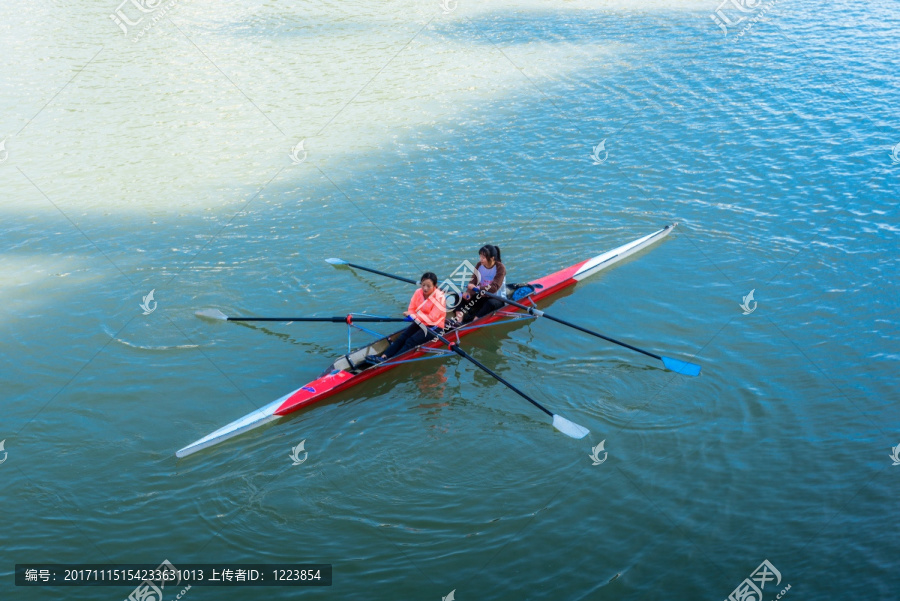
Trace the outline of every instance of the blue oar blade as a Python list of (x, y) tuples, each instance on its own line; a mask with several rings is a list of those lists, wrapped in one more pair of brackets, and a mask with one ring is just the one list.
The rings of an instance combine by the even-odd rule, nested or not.
[(701, 366), (696, 364), (675, 359), (663, 356), (661, 358), (666, 368), (677, 373), (688, 376), (699, 376), (701, 371)]
[(339, 258), (329, 258), (325, 260), (327, 262), (334, 265), (343, 265), (349, 263)]

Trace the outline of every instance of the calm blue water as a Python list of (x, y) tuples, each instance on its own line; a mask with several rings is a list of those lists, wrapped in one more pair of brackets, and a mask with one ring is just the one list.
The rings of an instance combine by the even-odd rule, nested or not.
[[(762, 599), (838, 598), (894, 599), (900, 586), (896, 505), (900, 471), (889, 456), (900, 441), (897, 262), (900, 131), (898, 120), (900, 5), (891, 1), (818, 3), (783, 0), (723, 6), (728, 36), (710, 18), (716, 3), (459, 3), (445, 15), (439, 2), (331, 3), (285, 6), (262, 2), (200, 4), (183, 1), (140, 37), (113, 24), (114, 3), (9, 4), (0, 8), (4, 64), (0, 69), (0, 182), (5, 193), (0, 210), (0, 441), (0, 599), (124, 599), (132, 587), (58, 589), (13, 587), (15, 563), (332, 563), (335, 583), (329, 588), (191, 588), (184, 599), (392, 598), (455, 599), (725, 599), (767, 559), (781, 577), (763, 584)], [(580, 442), (558, 434), (534, 408), (470, 365), (451, 359), (409, 364), (282, 421), (181, 461), (175, 450), (315, 378), (347, 345), (341, 325), (209, 323), (192, 315), (200, 307), (253, 315), (398, 314), (412, 291), (401, 283), (330, 266), (323, 259), (335, 256), (413, 278), (427, 269), (445, 275), (487, 241), (501, 246), (512, 281), (540, 277), (677, 221), (680, 226), (663, 243), (547, 302), (552, 313), (653, 351), (703, 364), (701, 378), (680, 377), (635, 353), (545, 321), (491, 328), (466, 339), (465, 349), (552, 409), (592, 430)], [(303, 440), (309, 459), (295, 467), (288, 455)], [(138, 304), (153, 289), (157, 309), (145, 316)], [(603, 441), (607, 460), (594, 466), (589, 454)]]

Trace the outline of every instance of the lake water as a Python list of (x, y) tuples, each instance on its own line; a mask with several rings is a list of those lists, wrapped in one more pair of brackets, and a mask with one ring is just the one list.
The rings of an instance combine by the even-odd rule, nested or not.
[[(821, 3), (788, 0), (547, 2), (233, 2), (49, 2), (0, 5), (0, 186), (0, 417), (0, 599), (125, 599), (133, 588), (13, 587), (16, 563), (331, 563), (334, 585), (326, 588), (191, 588), (184, 599), (592, 599), (726, 599), (754, 573), (764, 599), (893, 598), (900, 588), (900, 539), (895, 508), (900, 488), (900, 423), (898, 301), (900, 5), (891, 0)], [(679, 377), (643, 356), (544, 320), (486, 329), (465, 339), (464, 348), (551, 409), (591, 429), (589, 437), (573, 441), (554, 430), (539, 411), (470, 364), (451, 358), (406, 365), (272, 425), (179, 461), (174, 451), (315, 378), (348, 344), (342, 324), (239, 324), (199, 320), (193, 311), (212, 306), (232, 315), (400, 314), (412, 287), (324, 262), (334, 256), (412, 278), (429, 269), (444, 277), (485, 243), (501, 245), (511, 281), (532, 280), (675, 222), (680, 224), (664, 242), (542, 304), (554, 314), (649, 350), (703, 364), (700, 378)], [(308, 458), (299, 466), (288, 457), (303, 440)]]

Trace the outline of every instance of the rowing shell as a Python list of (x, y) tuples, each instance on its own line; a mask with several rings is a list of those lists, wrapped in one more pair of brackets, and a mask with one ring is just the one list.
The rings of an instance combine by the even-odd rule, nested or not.
[[(404, 362), (433, 353), (443, 346), (440, 341), (432, 341), (392, 358), (388, 362), (372, 366), (365, 363), (364, 359), (366, 355), (382, 353), (390, 343), (389, 336), (357, 349), (338, 359), (316, 379), (271, 403), (229, 424), (177, 451), (176, 457), (184, 457), (287, 415), (376, 376)], [(677, 224), (671, 224), (660, 230), (614, 249), (529, 283), (533, 291), (526, 298), (533, 303), (549, 296), (605, 269), (646, 248), (668, 235)], [(464, 336), (474, 331), (473, 325), (485, 325), (502, 319), (519, 310), (512, 307), (506, 307), (475, 321), (462, 328), (448, 331), (455, 337)]]

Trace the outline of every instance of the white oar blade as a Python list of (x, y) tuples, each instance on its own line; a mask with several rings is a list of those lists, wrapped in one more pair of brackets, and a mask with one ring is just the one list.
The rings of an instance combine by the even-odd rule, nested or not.
[(570, 437), (577, 439), (582, 439), (590, 433), (588, 429), (562, 417), (559, 415), (553, 414), (553, 425), (556, 429)]
[(342, 265), (347, 264), (347, 262), (341, 259), (337, 258), (330, 258), (326, 259), (326, 263), (327, 262), (334, 265)]
[(195, 316), (199, 317), (214, 320), (228, 320), (227, 316), (218, 309), (203, 309), (195, 312)]

